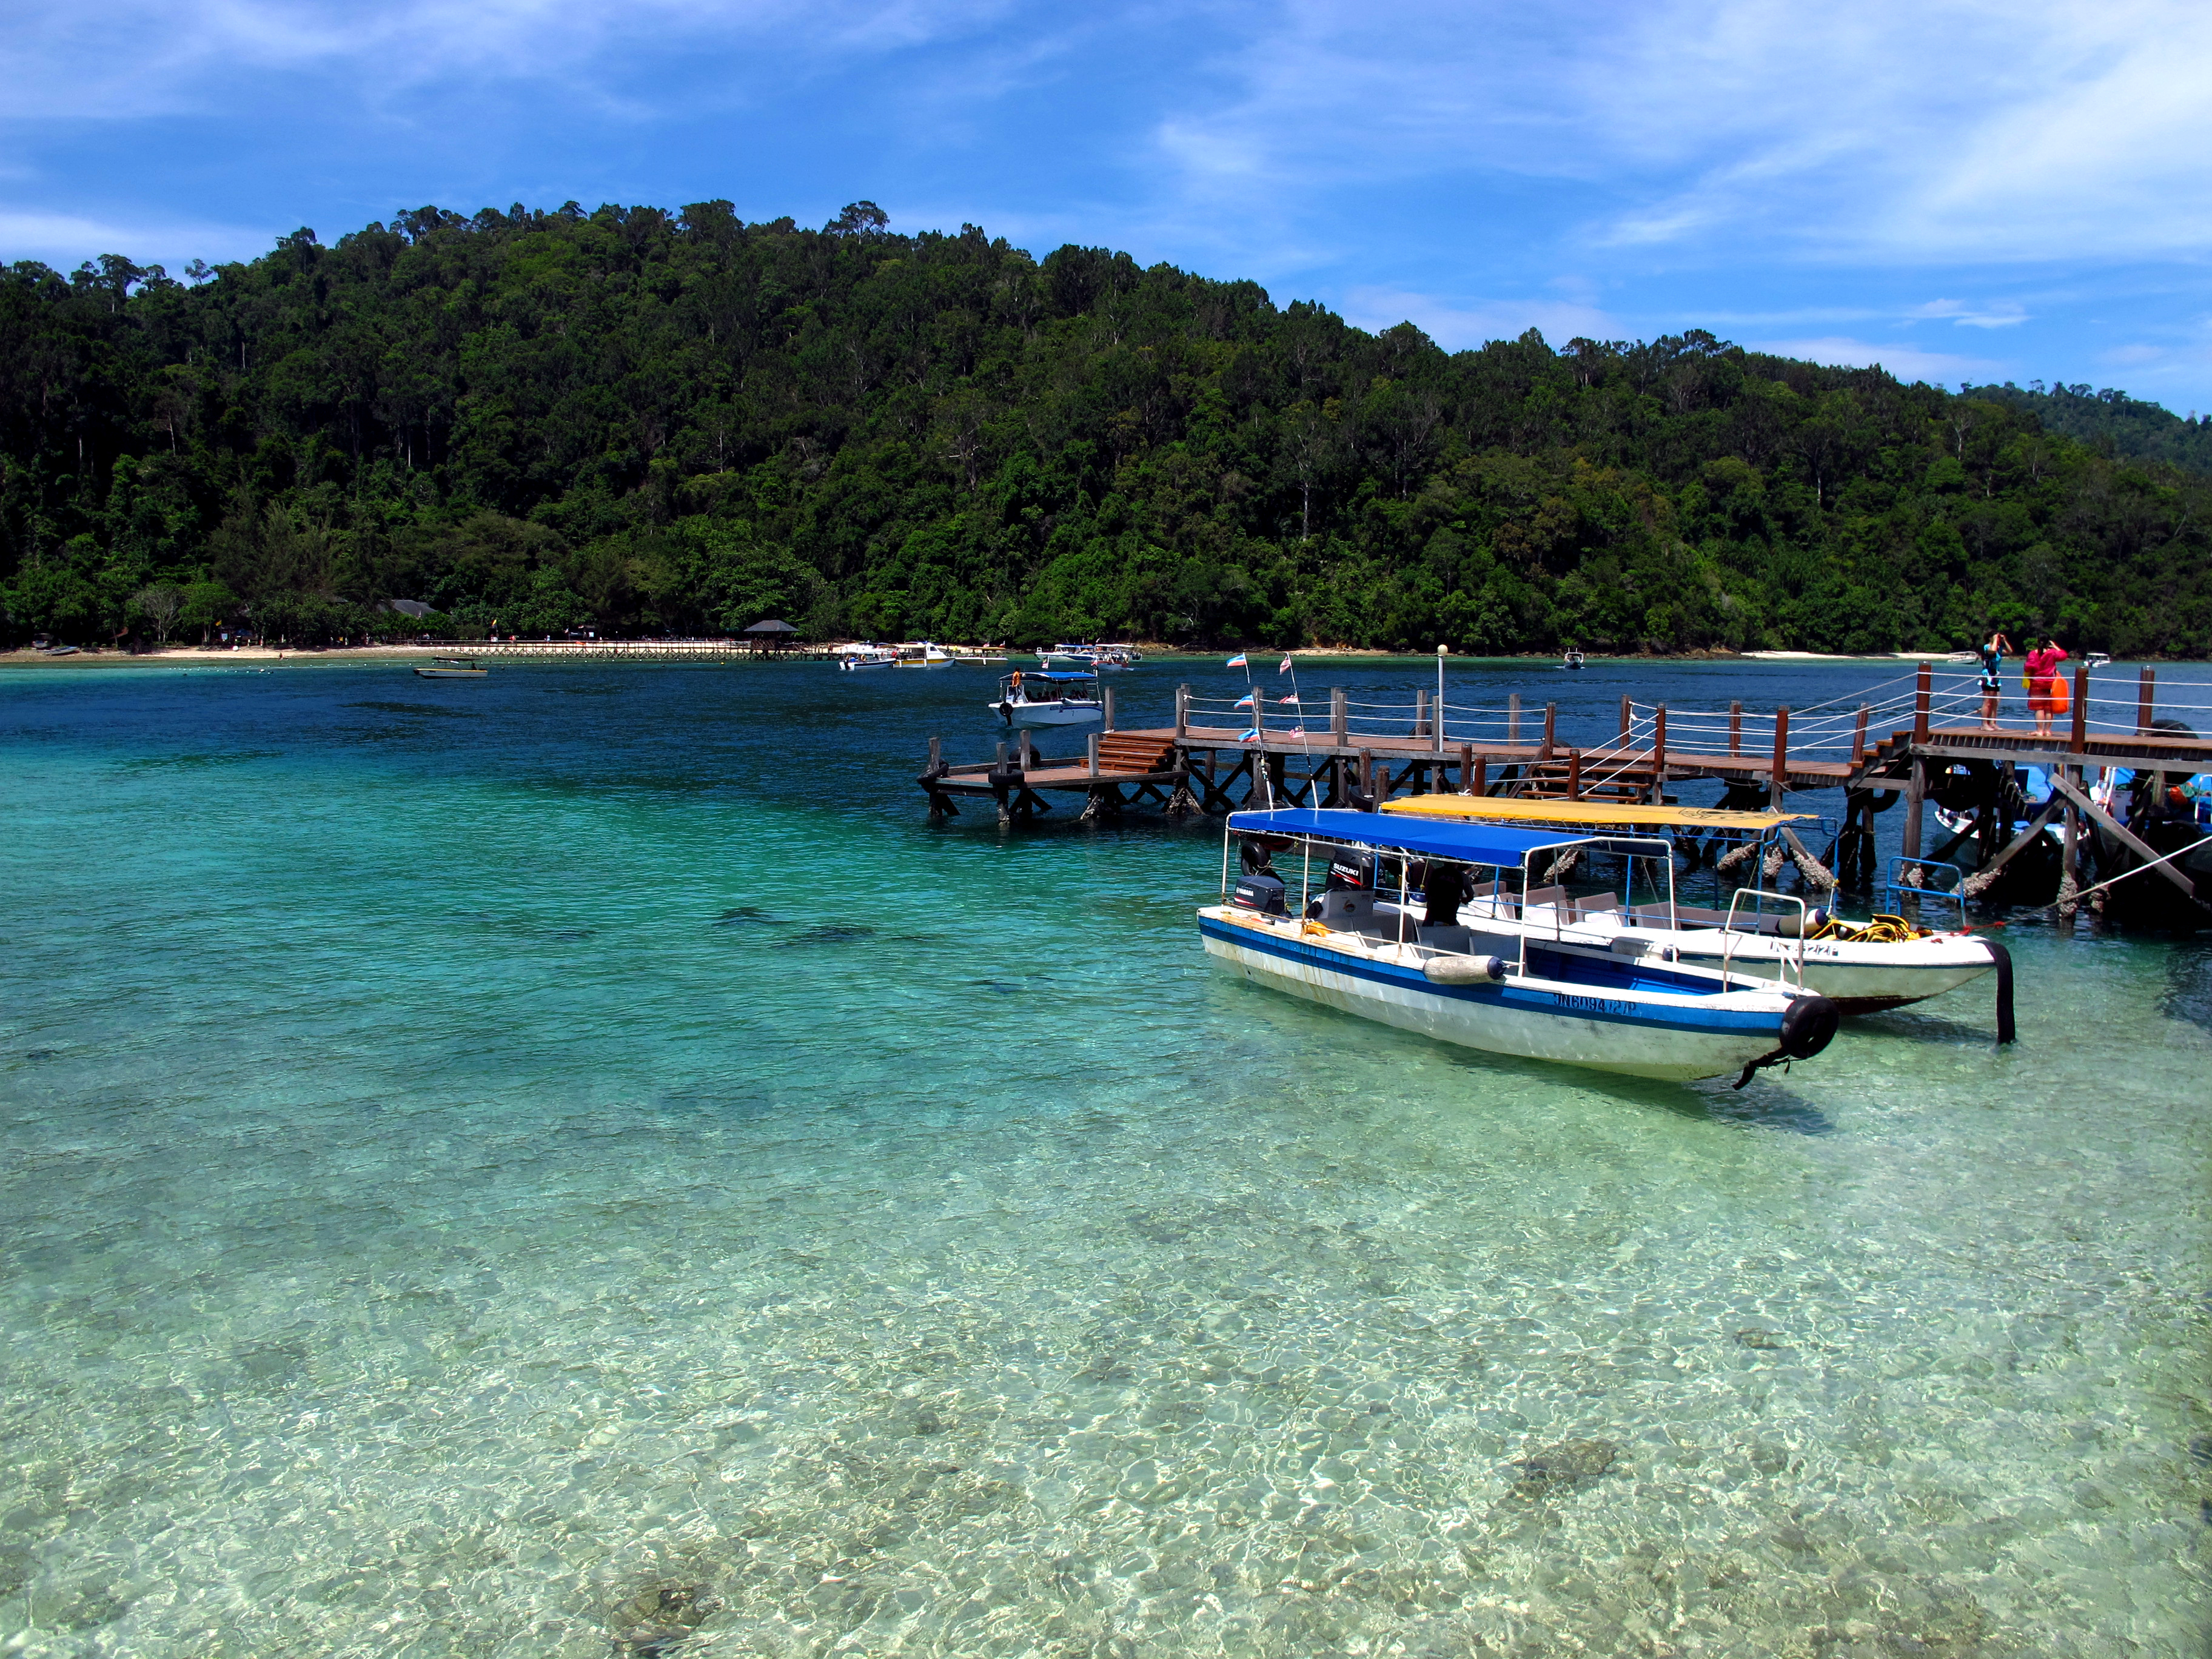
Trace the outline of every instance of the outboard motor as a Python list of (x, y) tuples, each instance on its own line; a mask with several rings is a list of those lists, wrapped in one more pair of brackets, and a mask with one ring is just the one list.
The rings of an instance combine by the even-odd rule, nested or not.
[(1340, 849), (1333, 854), (1328, 871), (1325, 890), (1335, 891), (1372, 889), (1375, 884), (1375, 861), (1373, 854)]
[(1237, 882), (1231, 899), (1232, 906), (1264, 915), (1280, 915), (1285, 914), (1285, 891), (1284, 881), (1271, 872), (1245, 874)]

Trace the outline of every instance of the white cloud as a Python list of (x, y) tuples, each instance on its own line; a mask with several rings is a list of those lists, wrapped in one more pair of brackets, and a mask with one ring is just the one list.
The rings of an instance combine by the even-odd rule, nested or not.
[(1582, 181), (1612, 200), (1589, 228), (1593, 240), (1625, 248), (1730, 247), (1772, 240), (1832, 258), (2033, 260), (2141, 256), (2212, 250), (2212, 7), (2188, 0), (1669, 0), (1635, 9), (1589, 0), (1531, 8), (1518, 0), (1290, 0), (1277, 12), (1255, 15), (1250, 43), (1225, 66), (1235, 92), (1162, 123), (1160, 147), (1194, 189), (1266, 179), (1286, 185), (1455, 173)]
[(68, 270), (96, 253), (114, 252), (142, 263), (170, 261), (170, 275), (181, 276), (181, 265), (194, 256), (212, 260), (245, 257), (266, 250), (271, 238), (267, 231), (202, 222), (155, 219), (136, 223), (0, 204), (0, 264), (34, 259)]
[(1621, 326), (1602, 311), (1588, 305), (1567, 301), (1527, 300), (1455, 301), (1367, 285), (1352, 289), (1345, 296), (1342, 310), (1347, 322), (1376, 332), (1411, 320), (1447, 351), (1474, 348), (1494, 340), (1516, 338), (1533, 326), (1555, 348), (1577, 337), (1600, 339), (1621, 337)]
[(1845, 368), (1879, 366), (1902, 380), (1923, 380), (1936, 384), (1985, 378), (2002, 371), (2006, 364), (1966, 356), (1932, 351), (1901, 343), (1874, 343), (1848, 337), (1831, 336), (1820, 337), (1742, 342), (1748, 349)]
[(604, 101), (600, 80), (613, 58), (713, 46), (728, 48), (763, 44), (827, 58), (898, 50), (970, 30), (1003, 12), (1014, 0), (628, 0), (616, 7), (594, 0), (403, 0), (372, 6), (345, 0), (119, 0), (92, 7), (75, 0), (23, 0), (0, 40), (0, 118), (130, 118), (204, 107), (220, 88), (246, 72), (333, 70), (351, 80), (367, 98), (442, 82), (558, 78)]

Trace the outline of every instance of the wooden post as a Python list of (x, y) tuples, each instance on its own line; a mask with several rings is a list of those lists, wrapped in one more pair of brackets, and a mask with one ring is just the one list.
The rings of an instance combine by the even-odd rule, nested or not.
[[(2074, 896), (2079, 890), (2081, 872), (2078, 844), (2081, 814), (2070, 796), (2065, 800), (2062, 869), (2062, 889), (2066, 899), (2061, 907), (2061, 915), (2072, 915), (2077, 908)], [(2069, 776), (2075, 774), (2075, 769), (2069, 767), (2063, 769)]]
[(1870, 716), (1870, 706), (1862, 703), (1857, 711), (1851, 750), (1850, 763), (1855, 770), (1862, 764), (1864, 757), (1866, 737)]
[(1480, 792), (1469, 792), (1468, 786), (1474, 763), (1473, 757), (1472, 745), (1461, 744), (1458, 750), (1459, 761), (1461, 793), (1465, 793)]
[(1333, 746), (1343, 747), (1347, 740), (1347, 716), (1346, 693), (1340, 688), (1333, 688), (1331, 691), (1330, 731)]
[(1620, 701), (1619, 724), (1619, 742), (1625, 747), (1631, 730), (1632, 716), (1632, 703), (1630, 695), (1623, 694)]
[(1371, 799), (1375, 794), (1374, 773), (1374, 757), (1371, 750), (1363, 749), (1358, 753), (1358, 775), (1359, 792)]
[(1741, 754), (1741, 744), (1742, 706), (1741, 700), (1731, 701), (1729, 718), (1729, 754), (1733, 757)]
[(2155, 671), (2146, 666), (2140, 671), (2136, 735), (2146, 735), (2150, 732), (2154, 718), (2154, 700)]
[(1518, 746), (1520, 738), (1521, 711), (1521, 696), (1516, 692), (1509, 696), (1507, 744), (1510, 746)]
[(1035, 766), (1035, 752), (1031, 734), (1027, 729), (1024, 729), (1019, 734), (1019, 758), (1022, 769), (1025, 772)]
[(1924, 661), (1917, 665), (1913, 731), (1913, 742), (1924, 745), (1929, 737), (1932, 683), (1932, 665)]
[(1114, 732), (1116, 727), (1115, 687), (1109, 684), (1103, 688), (1102, 695), (1103, 719), (1103, 727), (1105, 732)]
[(1100, 733), (1093, 732), (1087, 736), (1087, 751), (1088, 775), (1096, 780), (1100, 775)]
[(940, 736), (933, 736), (929, 741), (929, 754), (927, 769), (932, 775), (939, 774), (942, 769), (942, 744)]
[(1187, 737), (1190, 686), (1187, 683), (1178, 686), (1176, 696), (1175, 736), (1179, 740)]
[(1473, 761), (1471, 773), (1463, 769), (1462, 777), (1463, 793), (1478, 797), (1487, 795), (1486, 758), (1477, 758)]
[(997, 769), (1002, 771), (1006, 769), (1008, 755), (1009, 745), (1004, 742), (997, 744)]
[(1581, 792), (1581, 753), (1578, 748), (1570, 748), (1569, 753), (1568, 800), (1579, 801)]
[(1425, 688), (1417, 688), (1413, 737), (1427, 737), (1430, 714), (1429, 707), (1429, 695)]
[(1662, 701), (1656, 706), (1654, 738), (1654, 775), (1653, 798), (1655, 802), (1662, 801), (1666, 775), (1667, 707)]
[(2078, 664), (2075, 672), (2072, 695), (2070, 751), (2078, 757), (2086, 753), (2087, 717), (2089, 673), (2087, 663)]
[(1545, 708), (1543, 737), (1538, 759), (1548, 763), (1553, 757), (1555, 734), (1556, 704), (1547, 702)]
[(1775, 720), (1775, 732), (1771, 766), (1771, 784), (1770, 806), (1779, 811), (1786, 781), (1789, 710), (1786, 706), (1778, 709)]
[(1901, 852), (1905, 858), (1918, 859), (1923, 849), (1923, 814), (1925, 793), (1925, 762), (1917, 753), (1911, 759), (1905, 796), (1905, 815), (1902, 835)]

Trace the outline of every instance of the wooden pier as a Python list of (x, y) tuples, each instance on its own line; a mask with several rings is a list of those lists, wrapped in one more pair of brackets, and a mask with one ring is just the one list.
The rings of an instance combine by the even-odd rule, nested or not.
[[(1178, 687), (1173, 726), (1127, 730), (1115, 723), (1113, 687), (1106, 689), (1104, 731), (1090, 735), (1084, 753), (1042, 758), (1025, 735), (986, 763), (948, 765), (936, 740), (921, 778), (934, 817), (956, 814), (960, 799), (990, 799), (1002, 823), (1020, 823), (1052, 810), (1050, 795), (1081, 794), (1086, 820), (1144, 805), (1217, 814), (1267, 805), (1373, 808), (1401, 793), (1453, 793), (1548, 800), (1660, 802), (1679, 781), (1712, 779), (1728, 787), (1722, 805), (1781, 808), (1785, 795), (1838, 789), (1843, 804), (1823, 859), (1801, 859), (1848, 888), (1875, 884), (1874, 815), (1904, 802), (1904, 856), (1922, 858), (1927, 802), (1972, 799), (1984, 873), (1994, 876), (2050, 821), (2064, 818), (2069, 880), (2077, 880), (2081, 830), (2091, 823), (2147, 861), (2156, 855), (2089, 798), (2091, 775), (2110, 766), (2186, 774), (2212, 769), (2212, 738), (2159, 728), (2154, 671), (2144, 670), (2131, 697), (2096, 699), (2088, 669), (2075, 668), (2066, 728), (2045, 738), (2013, 725), (1983, 730), (1973, 674), (1946, 674), (1940, 688), (1932, 663), (1871, 692), (1864, 701), (1804, 711), (1679, 710), (1622, 698), (1617, 733), (1601, 745), (1570, 746), (1559, 740), (1557, 705), (1482, 709), (1433, 707), (1425, 690), (1410, 707), (1355, 706), (1333, 690), (1327, 725), (1312, 730), (1222, 723), (1218, 709)], [(1998, 780), (2022, 764), (2045, 768), (2057, 782), (2052, 801), (2023, 833), (2008, 841), (1991, 826), (2008, 823)], [(2163, 878), (2193, 895), (2189, 878), (2162, 864)]]

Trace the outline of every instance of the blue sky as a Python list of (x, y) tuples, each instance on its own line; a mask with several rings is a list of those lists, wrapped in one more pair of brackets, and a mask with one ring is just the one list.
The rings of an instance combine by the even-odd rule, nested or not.
[(1370, 328), (1410, 318), (1449, 348), (1539, 326), (1548, 339), (1642, 337), (1698, 325), (1746, 344), (1837, 362), (1880, 362), (1907, 378), (2082, 381), (2212, 414), (2212, 6), (2166, 0), (1895, 0), (1428, 4), (1409, 0), (1035, 4), (1014, 0), (15, 0), (0, 27), (0, 256), (70, 266), (101, 252), (168, 265), (252, 255), (301, 224), (329, 239), (404, 207), (732, 201), (745, 216), (823, 223), (854, 198), (881, 203), (899, 230), (977, 223), (1041, 254), (1069, 240), (1265, 284), (1278, 301), (1317, 298)]

